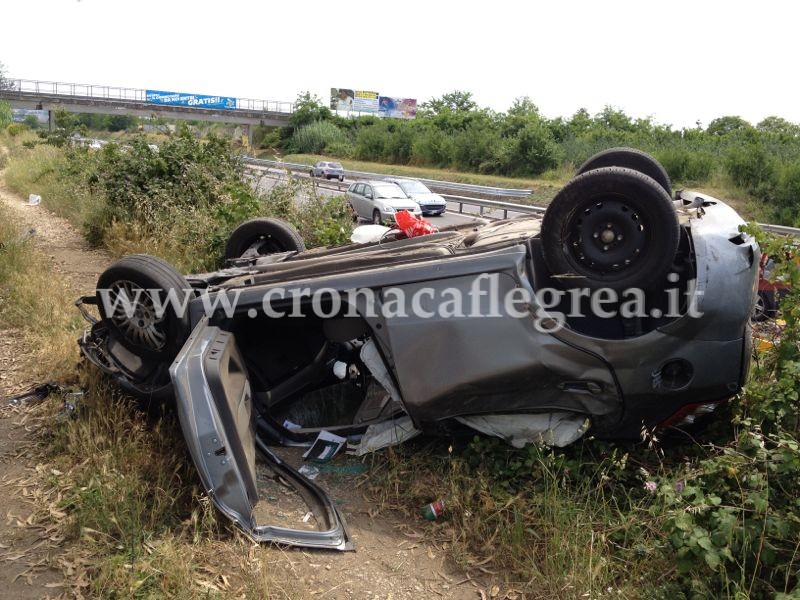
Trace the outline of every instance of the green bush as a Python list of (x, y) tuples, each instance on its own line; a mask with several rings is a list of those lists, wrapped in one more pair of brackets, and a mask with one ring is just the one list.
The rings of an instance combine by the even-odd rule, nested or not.
[(6, 128), (7, 133), (12, 137), (15, 137), (27, 130), (27, 126), (21, 123), (10, 123)]
[(715, 165), (715, 160), (713, 156), (707, 153), (688, 150), (684, 148), (671, 148), (657, 153), (656, 157), (668, 173), (674, 182), (703, 182), (709, 179)]
[(777, 181), (778, 170), (775, 159), (769, 155), (762, 144), (748, 144), (736, 146), (727, 153), (724, 164), (726, 172), (736, 184), (764, 201), (772, 198)]
[(553, 169), (559, 165), (563, 157), (563, 153), (561, 149), (555, 142), (551, 132), (542, 122), (531, 122), (519, 131), (515, 137), (507, 138), (503, 141), (499, 153), (499, 157), (502, 173), (512, 175), (538, 175), (549, 169)]
[(329, 121), (316, 121), (296, 129), (291, 139), (290, 146), (292, 152), (310, 154), (323, 154), (329, 146), (345, 144), (347, 141), (347, 137), (336, 125)]

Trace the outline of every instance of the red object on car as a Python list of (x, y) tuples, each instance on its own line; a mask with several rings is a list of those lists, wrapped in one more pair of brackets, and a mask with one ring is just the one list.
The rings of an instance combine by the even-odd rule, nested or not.
[(396, 226), (409, 238), (435, 233), (439, 231), (432, 223), (422, 218), (417, 218), (406, 210), (400, 210), (395, 215)]

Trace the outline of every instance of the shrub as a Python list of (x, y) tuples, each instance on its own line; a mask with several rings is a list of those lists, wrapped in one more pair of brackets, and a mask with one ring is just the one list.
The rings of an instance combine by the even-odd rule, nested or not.
[(763, 200), (767, 200), (772, 198), (777, 181), (777, 166), (774, 158), (769, 155), (762, 144), (744, 144), (730, 150), (725, 160), (725, 169), (727, 173), (736, 184)]
[(298, 153), (317, 154), (323, 154), (329, 146), (347, 143), (347, 137), (336, 125), (329, 121), (316, 121), (297, 129), (293, 135), (290, 144), (291, 151)]
[(506, 174), (517, 175), (537, 175), (549, 169), (555, 168), (560, 162), (563, 156), (562, 150), (555, 142), (549, 129), (542, 122), (530, 122), (521, 129), (515, 137), (507, 138), (503, 141), (499, 154), (502, 171)]
[(781, 207), (790, 209), (795, 215), (800, 212), (800, 160), (786, 165), (781, 170), (776, 197), (777, 204)]
[(6, 128), (7, 133), (12, 137), (15, 137), (27, 130), (27, 126), (21, 123), (10, 123)]
[(673, 181), (688, 182), (700, 182), (705, 181), (710, 177), (715, 165), (715, 160), (713, 156), (707, 153), (688, 150), (684, 148), (671, 148), (657, 153), (656, 157), (668, 173)]

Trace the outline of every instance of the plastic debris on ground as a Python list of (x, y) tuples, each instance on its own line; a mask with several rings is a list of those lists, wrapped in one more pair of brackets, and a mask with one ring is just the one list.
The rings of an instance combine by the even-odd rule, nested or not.
[(567, 412), (554, 412), (538, 414), (490, 415), (457, 417), (456, 420), (482, 433), (502, 438), (516, 448), (521, 448), (530, 443), (541, 444), (558, 447), (563, 447), (570, 444), (581, 437), (588, 430), (590, 423), (589, 419), (583, 416)]
[(333, 434), (327, 431), (321, 431), (312, 445), (303, 455), (303, 459), (315, 462), (329, 462), (347, 441), (346, 438)]
[(379, 242), (387, 232), (389, 232), (391, 228), (381, 225), (372, 224), (370, 225), (364, 225), (356, 227), (350, 237), (351, 242), (358, 244), (373, 243)]
[(348, 444), (347, 453), (358, 456), (384, 448), (402, 443), (418, 436), (422, 432), (415, 428), (409, 416), (404, 416), (399, 418), (370, 425), (362, 436), (360, 442), (356, 444)]
[(299, 473), (307, 478), (307, 479), (312, 480), (316, 479), (320, 473), (320, 469), (318, 467), (306, 464), (303, 464), (298, 470)]
[(411, 238), (430, 234), (438, 232), (438, 229), (431, 223), (423, 218), (419, 218), (410, 213), (406, 210), (400, 210), (395, 215), (395, 220), (398, 228), (406, 237)]
[(49, 394), (60, 390), (60, 386), (58, 384), (51, 382), (38, 385), (21, 394), (7, 398), (2, 403), (3, 405), (14, 406), (19, 406), (23, 404), (40, 401), (44, 400)]
[(27, 206), (38, 206), (41, 202), (42, 199), (40, 195), (34, 194), (30, 194), (29, 197), (28, 201)]

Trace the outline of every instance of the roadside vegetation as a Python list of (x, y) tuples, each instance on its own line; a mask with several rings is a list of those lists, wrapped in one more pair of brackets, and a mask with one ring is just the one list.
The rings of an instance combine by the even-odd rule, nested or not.
[(594, 116), (583, 108), (570, 117), (546, 118), (529, 98), (518, 98), (505, 113), (477, 106), (469, 92), (455, 91), (422, 104), (414, 120), (381, 119), (376, 117), (344, 118), (335, 115), (315, 97), (307, 93), (300, 95), (290, 125), (280, 130), (259, 130), (253, 143), (271, 153), (321, 155), (342, 160), (369, 161), (419, 168), (437, 168), (464, 173), (565, 183), (579, 165), (596, 152), (614, 146), (630, 146), (649, 152), (660, 160), (676, 184), (696, 186), (724, 197), (750, 203), (749, 212), (760, 219), (792, 225), (800, 223), (800, 125), (773, 115), (754, 125), (736, 116), (722, 116), (705, 125), (679, 129), (648, 119), (635, 119), (610, 106)]
[[(60, 544), (51, 551), (52, 565), (62, 570), (66, 585), (76, 597), (117, 598), (200, 598), (239, 597), (271, 599), (290, 597), (286, 582), (274, 582), (269, 566), (251, 552), (251, 543), (217, 519), (184, 449), (180, 432), (174, 418), (154, 419), (134, 409), (134, 404), (98, 378), (94, 371), (75, 368), (78, 357), (76, 341), (86, 324), (76, 313), (73, 291), (57, 273), (10, 211), (0, 203), (0, 329), (20, 332), (26, 354), (24, 369), (31, 379), (59, 382), (64, 392), (52, 393), (42, 405), (30, 407), (25, 426), (36, 434), (38, 461), (48, 469), (39, 471), (39, 489), (22, 490), (35, 508), (27, 524), (48, 529), (51, 545)], [(84, 392), (76, 396), (69, 392), (80, 389)]]
[[(783, 324), (756, 357), (745, 392), (731, 402), (706, 430), (682, 437), (645, 435), (641, 444), (621, 445), (587, 439), (561, 450), (530, 446), (518, 451), (497, 440), (478, 437), (464, 443), (417, 442), (377, 455), (366, 482), (377, 506), (404, 511), (410, 521), (475, 577), (495, 579), (510, 594), (523, 592), (536, 598), (800, 599), (800, 501), (800, 422), (798, 410), (800, 359), (800, 275), (789, 257), (798, 254), (794, 241), (767, 239), (755, 230), (793, 288), (782, 304)], [(212, 589), (263, 590), (264, 565), (240, 570), (235, 585), (209, 573), (208, 556), (245, 564), (246, 543), (218, 522), (187, 463), (175, 424), (168, 419), (149, 423), (89, 373), (84, 373), (85, 399), (76, 417), (60, 420), (61, 400), (50, 398), (43, 445), (60, 476), (51, 482), (52, 508), (65, 515), (63, 534), (80, 543), (82, 572), (93, 595), (104, 597), (194, 597), (203, 581)], [(262, 198), (243, 180), (242, 166), (222, 139), (199, 140), (183, 128), (154, 151), (143, 142), (107, 146), (95, 152), (43, 140), (26, 132), (4, 139), (10, 147), (5, 178), (21, 194), (40, 193), (46, 206), (81, 227), (87, 239), (118, 254), (141, 251), (157, 254), (186, 270), (217, 266), (228, 231), (248, 216), (275, 215), (291, 219), (312, 246), (343, 242), (349, 217), (342, 200), (323, 201), (298, 184), (280, 186)], [(697, 146), (675, 146), (673, 155), (656, 152), (676, 179), (725, 177), (742, 189), (790, 190), (793, 183), (794, 136), (731, 124), (698, 134)], [(38, 269), (29, 242), (16, 240), (14, 226), (1, 230), (6, 248), (0, 255), (1, 320), (26, 331), (46, 366), (51, 358), (42, 352), (51, 339), (74, 338), (76, 325), (66, 300), (39, 298), (47, 269)], [(623, 125), (605, 125), (588, 116), (588, 130), (605, 134), (557, 140), (550, 124), (526, 107), (520, 130), (552, 137), (560, 161), (580, 162), (582, 154), (623, 143), (652, 150), (636, 127), (620, 138), (608, 131), (627, 131)], [(30, 302), (60, 302), (52, 320), (40, 326), (26, 320)], [(441, 520), (427, 526), (418, 515), (421, 505), (443, 498), (447, 511)], [(432, 124), (442, 115), (481, 113), (474, 107), (431, 106)], [(638, 124), (657, 138), (674, 139), (653, 125)], [(537, 168), (508, 169), (510, 173), (535, 176)], [(764, 143), (762, 155), (749, 146), (751, 137)], [(567, 139), (583, 150), (567, 155)], [(66, 349), (60, 373), (69, 379)], [(763, 209), (777, 209), (777, 194)], [(328, 147), (297, 150), (335, 153)], [(603, 118), (616, 124), (614, 111)]]
[(247, 177), (239, 156), (232, 152), (229, 142), (214, 135), (200, 140), (185, 126), (154, 148), (143, 139), (132, 139), (123, 144), (110, 143), (97, 150), (68, 144), (71, 129), (64, 129), (39, 137), (26, 132), (7, 137), (10, 148), (5, 177), (10, 188), (24, 196), (32, 193), (41, 194), (44, 206), (81, 229), (90, 244), (107, 249), (117, 256), (138, 252), (161, 256), (185, 271), (201, 271), (219, 266), (224, 244), (233, 228), (248, 218), (260, 216), (276, 216), (290, 221), (301, 233), (309, 246), (340, 244), (349, 238), (350, 212), (343, 197), (331, 198), (317, 196), (312, 186), (289, 179), (262, 195)]

